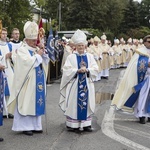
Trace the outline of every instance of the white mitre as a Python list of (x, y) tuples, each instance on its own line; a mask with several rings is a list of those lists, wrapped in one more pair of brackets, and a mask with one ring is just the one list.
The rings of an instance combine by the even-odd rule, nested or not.
[(124, 42), (124, 38), (122, 38), (121, 37), (120, 42)]
[(73, 44), (75, 43), (71, 40), (73, 39), (69, 39), (68, 43)]
[(39, 29), (37, 23), (29, 21), (28, 20), (25, 24), (23, 29), (25, 36), (26, 39), (37, 39), (38, 35), (38, 31)]
[(63, 36), (62, 39), (66, 41), (67, 40), (65, 36)]
[(100, 40), (98, 36), (95, 36), (94, 39), (95, 42), (100, 42)]
[(142, 43), (143, 43), (143, 39), (140, 39), (139, 42)]
[(90, 42), (93, 43), (94, 41), (93, 37), (92, 39), (91, 37)]
[(114, 43), (120, 44), (118, 43), (120, 43), (118, 39), (114, 39)]
[(86, 45), (87, 43), (86, 37), (87, 39), (87, 37), (84, 32), (78, 29), (73, 35), (71, 39), (74, 43), (75, 44), (77, 44), (82, 43)]
[(136, 41), (136, 39), (133, 39), (133, 43), (137, 42)]
[(102, 40), (106, 40), (107, 38), (105, 34), (104, 33), (101, 37)]
[(128, 41), (130, 43), (132, 43), (132, 38), (129, 38)]

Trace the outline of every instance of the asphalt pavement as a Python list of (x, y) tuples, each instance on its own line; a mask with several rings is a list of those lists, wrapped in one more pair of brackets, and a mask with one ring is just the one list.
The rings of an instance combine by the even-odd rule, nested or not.
[(134, 150), (150, 150), (150, 122), (143, 125), (138, 123), (138, 119), (131, 114), (125, 114), (115, 111), (110, 105), (112, 97), (115, 92), (119, 82), (124, 73), (124, 69), (114, 69), (110, 71), (110, 75), (109, 79), (102, 79), (101, 81), (95, 82), (96, 100), (96, 108), (95, 113), (93, 117), (92, 127), (94, 128), (94, 131), (90, 133), (82, 132), (84, 133), (78, 133), (70, 132), (66, 129), (65, 124), (65, 118), (63, 114), (58, 105), (59, 101), (59, 92), (60, 80), (55, 81), (52, 85), (47, 85), (47, 103), (46, 116), (42, 116), (43, 131), (45, 131), (41, 134), (35, 134), (32, 136), (28, 136), (24, 135), (20, 132), (15, 132), (11, 130), (12, 124), (13, 119), (4, 119), (4, 126), (0, 127), (0, 137), (4, 137), (4, 142), (0, 142), (0, 150)]

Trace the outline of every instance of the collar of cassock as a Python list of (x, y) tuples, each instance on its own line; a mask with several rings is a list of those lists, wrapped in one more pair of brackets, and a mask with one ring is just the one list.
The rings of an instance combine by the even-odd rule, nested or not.
[(29, 50), (34, 52), (35, 54), (38, 49), (36, 48), (34, 48), (30, 46), (24, 41), (23, 42), (23, 47), (27, 48)]
[(12, 43), (20, 43), (20, 40), (17, 41), (13, 40), (12, 39)]
[(1, 41), (0, 39), (0, 45), (4, 45), (3, 46), (7, 44), (7, 42), (5, 41)]

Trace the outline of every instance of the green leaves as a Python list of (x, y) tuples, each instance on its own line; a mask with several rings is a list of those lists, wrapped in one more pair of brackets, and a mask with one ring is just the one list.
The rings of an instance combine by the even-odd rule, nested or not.
[[(135, 30), (137, 29), (141, 29), (141, 26), (146, 27), (150, 27), (150, 0), (143, 0), (141, 4), (132, 0), (34, 0), (35, 3), (31, 7), (29, 2), (33, 0), (2, 0), (0, 3), (0, 18), (3, 22), (3, 26), (8, 28), (9, 36), (11, 33), (12, 28), (17, 27), (19, 28), (21, 33), (23, 28), (24, 23), (28, 20), (32, 20), (32, 10), (34, 6), (41, 8), (44, 12), (42, 15), (42, 17), (50, 20), (51, 17), (53, 29), (60, 27), (60, 30), (67, 30), (86, 29), (94, 29), (94, 35), (98, 34), (98, 35), (104, 32), (109, 32), (107, 33), (111, 36), (109, 37), (116, 36), (116, 37), (121, 34), (129, 34), (128, 30), (132, 30), (131, 33), (135, 33), (135, 35), (139, 36)], [(48, 27), (50, 24), (45, 25)], [(61, 2), (61, 8), (59, 6)], [(146, 33), (143, 30), (140, 31)], [(23, 34), (21, 36), (23, 39)]]
[(31, 12), (31, 8), (30, 4), (28, 0), (22, 0), (24, 1), (18, 0), (4, 0), (1, 2), (0, 11), (1, 13), (0, 18), (2, 21), (3, 27), (7, 27), (8, 33), (10, 36), (11, 34), (11, 32), (13, 28), (18, 28), (20, 29), (21, 37), (22, 39), (23, 37), (23, 29), (24, 23), (28, 20), (32, 20), (31, 17), (32, 19)]

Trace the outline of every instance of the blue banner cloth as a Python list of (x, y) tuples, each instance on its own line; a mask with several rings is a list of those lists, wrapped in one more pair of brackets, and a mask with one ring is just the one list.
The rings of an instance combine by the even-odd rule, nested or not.
[(54, 41), (53, 32), (51, 27), (49, 33), (49, 34), (46, 47), (48, 55), (50, 59), (54, 64), (56, 60), (55, 55)]

